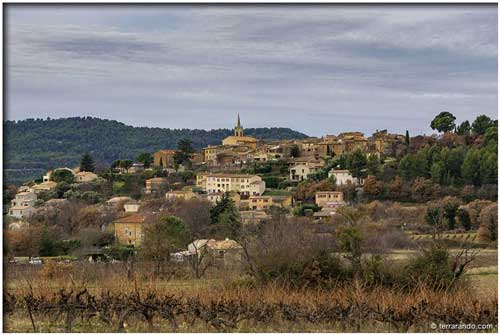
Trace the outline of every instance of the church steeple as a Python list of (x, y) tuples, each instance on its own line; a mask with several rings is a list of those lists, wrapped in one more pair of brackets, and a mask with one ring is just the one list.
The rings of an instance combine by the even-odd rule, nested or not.
[(238, 112), (237, 123), (237, 124), (234, 129), (234, 136), (239, 137), (245, 136), (243, 134), (243, 127), (241, 125), (239, 113)]

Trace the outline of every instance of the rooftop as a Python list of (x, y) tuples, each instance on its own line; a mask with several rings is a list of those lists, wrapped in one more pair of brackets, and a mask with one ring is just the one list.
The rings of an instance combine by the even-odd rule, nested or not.
[(333, 173), (350, 173), (350, 171), (348, 170), (339, 170), (331, 169), (330, 172)]
[(117, 223), (144, 223), (146, 220), (146, 216), (139, 214), (132, 214), (134, 215), (130, 215), (124, 216), (115, 220), (114, 222)]
[(176, 150), (166, 149), (161, 149), (163, 150), (158, 150), (157, 152), (165, 154), (175, 154), (176, 152)]

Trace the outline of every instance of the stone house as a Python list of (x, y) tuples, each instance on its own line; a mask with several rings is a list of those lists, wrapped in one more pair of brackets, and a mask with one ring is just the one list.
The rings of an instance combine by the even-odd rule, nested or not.
[(29, 217), (34, 211), (34, 205), (37, 199), (36, 193), (32, 192), (21, 192), (16, 194), (15, 198), (11, 202), (11, 206), (9, 209), (9, 215), (16, 218), (21, 219)]
[(147, 222), (146, 216), (139, 214), (134, 214), (130, 215), (127, 215), (117, 219), (114, 222), (115, 237), (117, 241), (121, 244), (126, 245), (131, 245), (136, 247), (142, 245), (144, 238), (144, 229)]
[(188, 250), (189, 254), (198, 257), (204, 257), (208, 261), (212, 261), (217, 265), (221, 265), (226, 268), (236, 267), (241, 266), (243, 258), (243, 250), (242, 246), (233, 240), (226, 238), (225, 240), (203, 239), (194, 241), (188, 245)]
[(176, 151), (177, 150), (173, 150), (165, 149), (164, 150), (160, 150), (154, 153), (153, 158), (153, 165), (158, 167), (165, 168), (172, 168), (175, 166), (175, 162), (174, 158)]

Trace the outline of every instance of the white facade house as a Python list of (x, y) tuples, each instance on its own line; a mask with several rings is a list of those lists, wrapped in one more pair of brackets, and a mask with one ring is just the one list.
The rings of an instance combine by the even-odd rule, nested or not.
[[(335, 170), (333, 169), (329, 171), (328, 176), (329, 178), (334, 176), (336, 185), (340, 186), (343, 185), (350, 183), (354, 185), (358, 185), (358, 181), (356, 177), (355, 179), (348, 170)], [(361, 184), (363, 183), (362, 181)]]

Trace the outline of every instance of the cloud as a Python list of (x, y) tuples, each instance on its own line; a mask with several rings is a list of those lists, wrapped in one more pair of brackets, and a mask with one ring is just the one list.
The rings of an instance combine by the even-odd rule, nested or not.
[(14, 120), (30, 117), (91, 115), (120, 120), (136, 125), (199, 128), (231, 127), (235, 113), (240, 112), (247, 127), (286, 125), (317, 136), (352, 129), (370, 132), (377, 128), (389, 128), (394, 131), (428, 132), (429, 118), (442, 110), (450, 110), (460, 119), (471, 119), (480, 113), (496, 116), (497, 104), (497, 11), (495, 6), (349, 6), (345, 5), (307, 6), (157, 6), (36, 6), (8, 5), (6, 25), (7, 117)]

